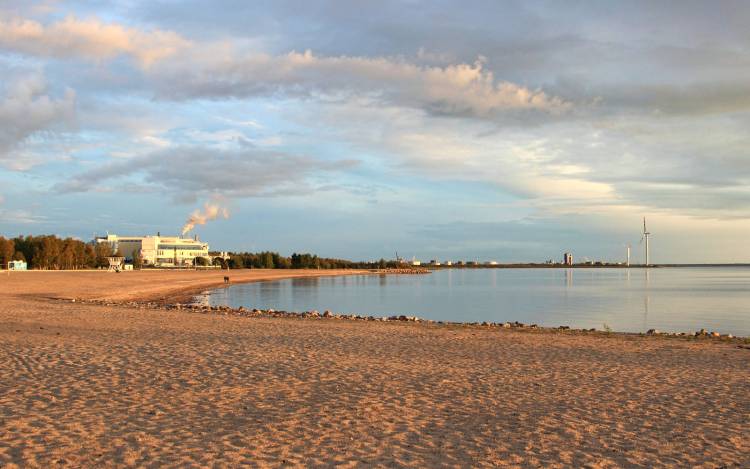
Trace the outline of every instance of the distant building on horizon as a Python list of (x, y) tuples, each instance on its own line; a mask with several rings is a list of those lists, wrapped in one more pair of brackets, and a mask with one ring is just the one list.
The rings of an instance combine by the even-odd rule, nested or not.
[(107, 236), (94, 238), (94, 244), (106, 243), (110, 245), (112, 252), (120, 252), (126, 261), (132, 262), (137, 252), (140, 256), (144, 265), (158, 267), (186, 267), (195, 265), (195, 259), (200, 258), (206, 259), (207, 264), (211, 264), (212, 258), (209, 253), (209, 245), (196, 239), (177, 237), (164, 237), (159, 234), (145, 236), (123, 237), (107, 233)]
[(569, 252), (565, 252), (563, 258), (563, 264), (566, 265), (572, 266), (573, 264), (573, 257), (572, 253)]

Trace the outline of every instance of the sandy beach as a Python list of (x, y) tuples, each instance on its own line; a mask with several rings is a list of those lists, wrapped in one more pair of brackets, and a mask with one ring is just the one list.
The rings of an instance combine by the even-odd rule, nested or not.
[[(99, 467), (103, 466), (176, 467), (296, 466), (315, 467), (750, 467), (750, 350), (723, 341), (537, 331), (524, 331), (420, 324), (337, 320), (249, 318), (71, 302), (72, 298), (121, 302), (133, 300), (165, 301), (222, 284), (225, 272), (26, 272), (0, 276), (0, 467)], [(230, 271), (232, 282), (343, 272), (339, 271)]]

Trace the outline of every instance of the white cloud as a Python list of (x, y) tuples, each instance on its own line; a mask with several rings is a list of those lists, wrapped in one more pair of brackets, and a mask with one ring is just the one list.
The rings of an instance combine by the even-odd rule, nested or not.
[(47, 57), (79, 57), (97, 60), (109, 59), (121, 55), (131, 56), (145, 66), (174, 54), (179, 50), (188, 46), (189, 42), (173, 32), (160, 30), (144, 31), (134, 28), (130, 28), (114, 23), (108, 24), (94, 18), (85, 20), (80, 20), (73, 16), (69, 16), (64, 19), (47, 25), (28, 19), (16, 19), (0, 21), (0, 47), (26, 54)]
[(62, 58), (77, 58), (100, 61), (122, 56), (132, 57), (142, 66), (151, 84), (161, 95), (177, 99), (246, 97), (282, 94), (293, 96), (314, 97), (326, 100), (355, 95), (364, 95), (387, 103), (417, 108), (436, 114), (477, 116), (487, 118), (503, 113), (538, 111), (550, 114), (564, 113), (571, 108), (571, 103), (543, 91), (501, 79), (485, 67), (483, 57), (470, 64), (460, 62), (441, 65), (419, 65), (398, 57), (338, 56), (315, 55), (311, 50), (275, 55), (243, 47), (242, 43), (229, 41), (204, 43), (194, 43), (171, 31), (138, 29), (115, 23), (105, 23), (96, 18), (81, 20), (72, 15), (48, 25), (29, 19), (13, 19), (0, 22), (0, 48), (32, 56)]
[(461, 63), (444, 66), (419, 66), (400, 59), (382, 57), (316, 56), (311, 51), (274, 55), (256, 52), (244, 53), (227, 48), (221, 51), (211, 48), (204, 52), (190, 53), (188, 57), (174, 57), (152, 70), (157, 86), (164, 95), (174, 98), (235, 98), (280, 94), (333, 99), (352, 96), (367, 96), (376, 101), (416, 108), (438, 114), (489, 117), (505, 112), (538, 111), (555, 114), (567, 111), (572, 105), (557, 96), (551, 96), (539, 89), (531, 89), (518, 84), (500, 80), (479, 61), (472, 64)]
[[(517, 21), (511, 12), (503, 17), (503, 27), (484, 13), (453, 7), (453, 14), (471, 13), (472, 20), (437, 22), (420, 6), (397, 22), (392, 15), (404, 5), (392, 5), (389, 15), (361, 17), (361, 6), (351, 7), (352, 16), (325, 15), (323, 23), (281, 24), (271, 17), (265, 33), (252, 30), (234, 9), (197, 5), (174, 13), (182, 18), (141, 15), (154, 27), (139, 26), (130, 6), (107, 12), (107, 21), (90, 16), (100, 7), (88, 2), (59, 7), (52, 16), (11, 8), (13, 16), (26, 11), (30, 19), (16, 19), (0, 12), (0, 58), (14, 64), (39, 63), (55, 87), (48, 87), (37, 73), (10, 82), (0, 94), (0, 164), (17, 169), (29, 168), (59, 148), (73, 148), (74, 166), (35, 173), (47, 185), (66, 191), (150, 192), (185, 197), (223, 193), (230, 197), (285, 195), (373, 182), (400, 191), (390, 201), (379, 195), (383, 207), (398, 202), (408, 216), (420, 216), (416, 197), (397, 184), (414, 180), (424, 198), (445, 195), (446, 212), (459, 212), (450, 197), (487, 205), (472, 214), (474, 221), (525, 214), (563, 219), (584, 214), (599, 219), (597, 229), (648, 212), (666, 220), (685, 215), (708, 227), (717, 217), (730, 223), (750, 214), (750, 202), (748, 54), (743, 42), (722, 40), (664, 47), (678, 35), (659, 33), (657, 39), (620, 23), (620, 17), (583, 22), (600, 29), (599, 33), (571, 24), (557, 30), (560, 10), (540, 24)], [(331, 169), (347, 171), (347, 164), (326, 164), (323, 156), (350, 154), (365, 161), (359, 169), (331, 178)], [(72, 122), (77, 108), (80, 134), (58, 133)], [(236, 20), (233, 33), (224, 22), (206, 20), (216, 9), (223, 20)], [(59, 91), (72, 82), (78, 93)], [(387, 47), (375, 43), (385, 30)], [(94, 168), (71, 176), (71, 170)], [(76, 16), (62, 15), (77, 8)]]
[(439, 118), (410, 109), (372, 106), (365, 99), (344, 103), (332, 103), (309, 110), (291, 108), (287, 117), (322, 141), (345, 142), (352, 152), (370, 155), (377, 165), (397, 174), (438, 183), (448, 191), (460, 191), (450, 186), (451, 182), (482, 183), (481, 187), (494, 186), (506, 197), (514, 197), (517, 205), (539, 214), (596, 214), (606, 219), (641, 213), (679, 214), (708, 219), (730, 219), (750, 216), (750, 166), (746, 157), (749, 140), (741, 131), (742, 123), (731, 118), (696, 119), (692, 118), (671, 119), (633, 114), (593, 122), (579, 119), (538, 126), (494, 127), (491, 122)]

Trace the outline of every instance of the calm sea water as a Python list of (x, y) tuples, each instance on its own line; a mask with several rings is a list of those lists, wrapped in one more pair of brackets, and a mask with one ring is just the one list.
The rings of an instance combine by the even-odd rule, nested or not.
[(429, 319), (464, 322), (485, 321), (492, 322), (517, 321), (545, 326), (567, 325), (576, 328), (603, 328), (605, 324), (617, 331), (644, 332), (651, 328), (674, 332), (690, 332), (701, 328), (750, 337), (750, 267), (700, 267), (695, 268), (614, 269), (456, 269), (440, 270), (428, 275), (370, 275), (296, 279), (235, 285), (213, 291), (207, 296), (210, 304), (293, 311), (329, 309), (337, 313), (383, 316), (398, 314), (413, 315)]

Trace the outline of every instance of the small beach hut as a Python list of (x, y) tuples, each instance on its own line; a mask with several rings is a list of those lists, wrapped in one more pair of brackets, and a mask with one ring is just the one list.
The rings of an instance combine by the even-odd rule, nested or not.
[(21, 260), (16, 260), (8, 262), (8, 267), (7, 265), (8, 270), (27, 270), (27, 264), (25, 261)]

